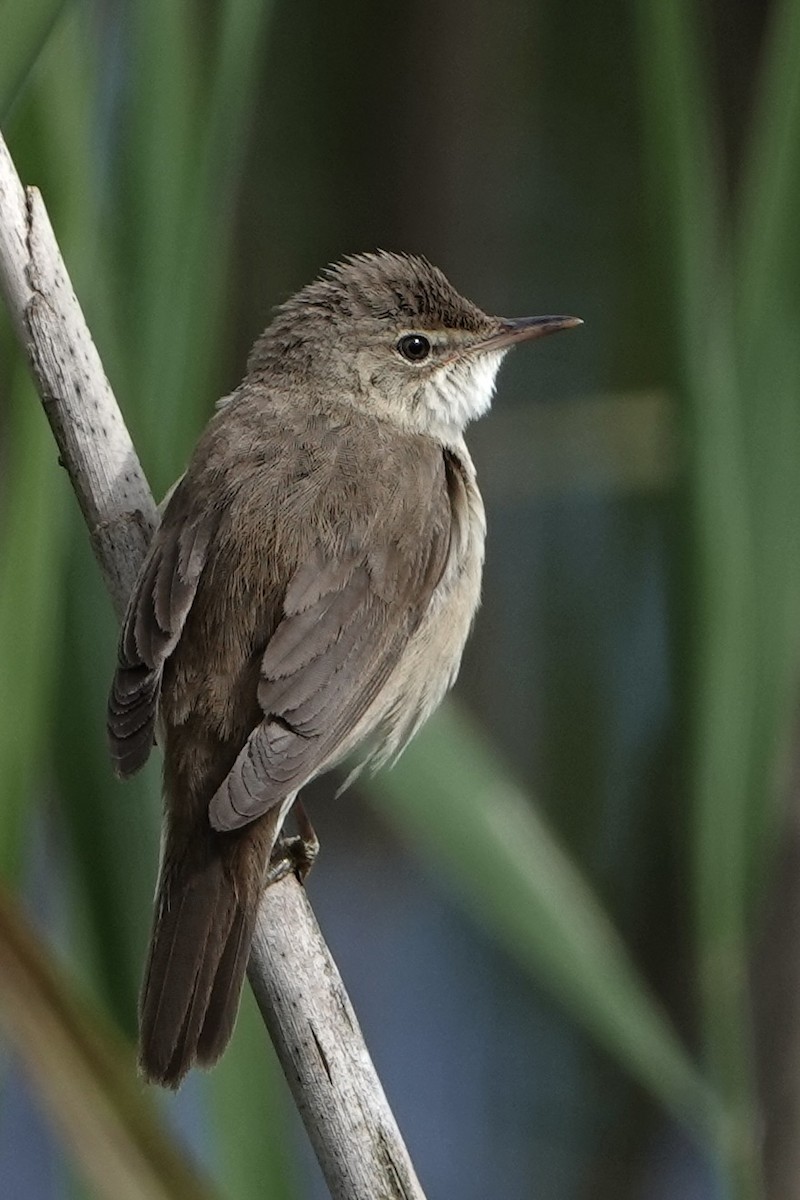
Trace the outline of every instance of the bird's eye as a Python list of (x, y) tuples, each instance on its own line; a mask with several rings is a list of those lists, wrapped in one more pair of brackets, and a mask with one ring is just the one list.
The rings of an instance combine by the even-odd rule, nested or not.
[(420, 362), (427, 358), (431, 350), (431, 342), (421, 334), (407, 334), (400, 338), (397, 344), (397, 350), (407, 360), (414, 363)]

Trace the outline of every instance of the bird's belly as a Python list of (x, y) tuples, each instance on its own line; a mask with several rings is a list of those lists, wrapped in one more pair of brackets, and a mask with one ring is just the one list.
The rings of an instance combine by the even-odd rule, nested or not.
[(367, 752), (364, 760), (378, 767), (394, 760), (436, 708), (457, 677), (465, 644), (479, 603), (484, 552), (485, 530), (482, 505), (474, 521), (469, 522), (460, 546), (453, 553), (441, 581), (433, 594), (426, 614), (409, 641), (397, 665), (378, 696), (352, 733), (338, 761), (363, 743)]
[(456, 680), (464, 648), (478, 606), (480, 593), (480, 566), (475, 570), (463, 571), (457, 579), (444, 581), (437, 590), (424, 620), (410, 641), (396, 672), (397, 704), (405, 710), (406, 716), (417, 714), (407, 736), (411, 736), (437, 706)]

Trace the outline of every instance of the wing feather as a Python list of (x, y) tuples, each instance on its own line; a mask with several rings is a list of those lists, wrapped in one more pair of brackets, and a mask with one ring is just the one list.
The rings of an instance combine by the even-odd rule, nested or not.
[[(231, 453), (233, 435), (221, 416), (215, 420), (187, 475), (170, 497), (129, 606), (120, 636), (118, 665), (109, 700), (108, 725), (112, 757), (119, 775), (133, 774), (150, 755), (160, 703), (173, 748), (181, 747), (181, 771), (194, 771), (196, 734), (225, 741), (236, 761), (210, 802), (210, 823), (219, 830), (237, 828), (281, 802), (349, 750), (353, 734), (391, 674), (423, 616), (449, 559), (453, 522), (446, 465), (441, 448), (420, 438), (392, 445), (394, 473), (380, 478), (379, 504), (360, 508), (352, 490), (353, 461), (360, 470), (381, 470), (380, 442), (373, 448), (375, 468), (353, 457), (348, 423), (323, 432), (328, 442), (312, 454), (303, 441), (267, 437), (263, 427), (279, 417), (256, 403), (239, 409), (239, 423), (253, 424), (253, 439), (239, 439), (237, 458)], [(278, 446), (268, 463), (249, 449), (253, 444)], [(180, 642), (187, 620), (191, 619), (192, 638)], [(258, 546), (269, 559), (259, 565)], [(234, 610), (242, 615), (238, 624), (229, 618)]]
[(439, 488), (418, 502), (427, 507), (422, 542), (409, 549), (396, 540), (374, 547), (352, 547), (349, 554), (326, 558), (321, 547), (316, 547), (309, 562), (300, 566), (286, 589), (282, 617), (262, 657), (257, 699), (265, 717), (249, 737), (210, 805), (210, 821), (217, 830), (231, 830), (256, 819), (335, 760), (396, 666), (409, 639), (422, 618), (444, 570), (449, 551), (451, 518), (443, 466)]
[(185, 501), (180, 485), (172, 495), (141, 572), (124, 620), (119, 643), (118, 662), (108, 702), (108, 733), (112, 760), (118, 775), (126, 777), (136, 772), (146, 761), (153, 745), (163, 666), (177, 644), (196, 593), (209, 547), (217, 525), (216, 514), (206, 511), (190, 519), (185, 511)]

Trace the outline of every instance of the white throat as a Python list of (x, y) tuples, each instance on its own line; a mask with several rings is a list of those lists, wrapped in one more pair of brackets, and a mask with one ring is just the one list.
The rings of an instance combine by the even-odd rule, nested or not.
[(488, 412), (495, 389), (497, 373), (507, 350), (503, 350), (469, 356), (443, 367), (432, 376), (425, 389), (425, 403), (431, 423), (430, 433), (446, 444), (451, 444), (461, 437), (467, 424)]

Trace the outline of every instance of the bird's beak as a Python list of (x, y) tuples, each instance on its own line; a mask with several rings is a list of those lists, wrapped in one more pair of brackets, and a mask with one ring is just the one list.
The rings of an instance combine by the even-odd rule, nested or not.
[(500, 319), (498, 329), (474, 348), (480, 351), (490, 351), (508, 348), (520, 342), (540, 338), (559, 331), (574, 328), (584, 324), (580, 318), (562, 315), (510, 319)]

